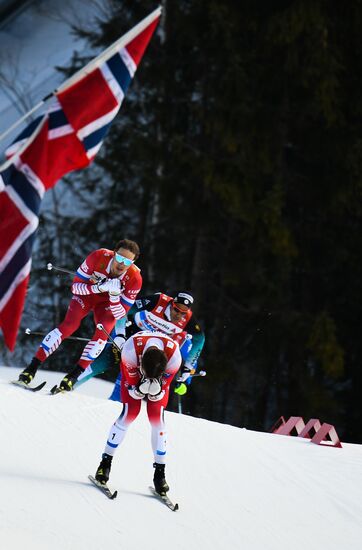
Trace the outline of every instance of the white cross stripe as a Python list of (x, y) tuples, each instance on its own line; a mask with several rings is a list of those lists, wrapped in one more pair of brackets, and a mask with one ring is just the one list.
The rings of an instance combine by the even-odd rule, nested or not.
[(68, 125), (61, 126), (57, 128), (54, 128), (48, 131), (48, 138), (49, 140), (53, 140), (68, 134), (74, 133), (74, 130), (70, 124), (66, 124)]
[(137, 65), (135, 63), (133, 59), (128, 52), (126, 48), (122, 48), (124, 49), (120, 50), (119, 54), (127, 68), (129, 72), (131, 77), (133, 78), (135, 73), (137, 69)]
[(25, 175), (26, 179), (30, 184), (37, 192), (40, 198), (43, 199), (45, 192), (45, 186), (41, 180), (29, 166), (27, 163), (23, 163), (20, 157), (16, 157), (13, 163), (16, 168)]
[(124, 98), (124, 93), (121, 87), (111, 71), (106, 63), (100, 67), (100, 70), (111, 91), (119, 104), (119, 108)]
[(118, 112), (120, 107), (121, 106), (116, 106), (114, 109), (83, 127), (77, 132), (77, 136), (82, 140), (89, 135), (98, 130), (112, 121)]
[(89, 160), (96, 156), (97, 153), (101, 147), (103, 143), (103, 141), (100, 142), (100, 143), (87, 151), (86, 154)]

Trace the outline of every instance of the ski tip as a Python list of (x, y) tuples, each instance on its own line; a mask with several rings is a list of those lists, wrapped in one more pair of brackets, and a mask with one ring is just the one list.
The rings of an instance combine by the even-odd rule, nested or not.
[(33, 392), (37, 392), (41, 390), (46, 384), (47, 382), (45, 381), (40, 384), (37, 386), (30, 386), (29, 384), (25, 384), (25, 383), (19, 380), (14, 380), (10, 382), (17, 386)]
[(88, 479), (101, 491), (110, 499), (112, 500), (116, 498), (118, 493), (117, 490), (112, 493), (107, 485), (108, 484), (103, 484), (97, 481), (94, 476), (89, 474)]
[(150, 486), (149, 487), (149, 488), (151, 492), (155, 497), (159, 499), (172, 511), (176, 511), (180, 508), (179, 507), (178, 503), (173, 504), (173, 503), (167, 495), (167, 493), (162, 494), (157, 492), (156, 491), (154, 487)]

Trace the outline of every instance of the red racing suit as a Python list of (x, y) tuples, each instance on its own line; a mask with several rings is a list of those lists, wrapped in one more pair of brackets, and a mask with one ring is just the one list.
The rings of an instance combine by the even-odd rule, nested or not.
[[(111, 264), (115, 252), (102, 248), (91, 253), (83, 262), (76, 272), (71, 288), (73, 295), (65, 317), (61, 324), (46, 336), (37, 351), (36, 356), (42, 362), (58, 348), (61, 342), (77, 330), (83, 318), (92, 310), (95, 324), (101, 323), (109, 334), (112, 330), (117, 319), (124, 317), (133, 304), (142, 286), (142, 278), (139, 268), (133, 264), (119, 277), (123, 287), (120, 297), (110, 301), (108, 292), (99, 292), (96, 282), (109, 277)], [(103, 330), (96, 328), (92, 338), (85, 347), (78, 363), (83, 369), (87, 368), (102, 351), (107, 341), (107, 336)]]
[(112, 427), (106, 445), (105, 452), (113, 456), (118, 446), (123, 440), (129, 426), (137, 417), (141, 409), (141, 404), (144, 399), (134, 399), (127, 390), (132, 386), (136, 386), (141, 379), (140, 367), (142, 355), (147, 348), (155, 345), (164, 351), (168, 360), (165, 371), (161, 378), (164, 395), (161, 400), (155, 401), (147, 400), (146, 407), (152, 431), (152, 446), (156, 463), (165, 463), (167, 435), (164, 420), (164, 409), (167, 405), (169, 397), (169, 387), (174, 377), (181, 365), (182, 360), (178, 344), (172, 339), (161, 332), (141, 331), (130, 337), (126, 342), (122, 350), (121, 365), (121, 398), (123, 405), (122, 413)]
[(181, 346), (185, 340), (188, 333), (185, 328), (193, 314), (191, 309), (177, 322), (172, 322), (166, 318), (165, 312), (174, 298), (162, 293), (153, 297), (158, 298), (156, 303), (152, 308), (147, 311), (136, 312), (134, 316), (134, 323), (140, 328), (146, 330), (159, 330), (162, 332), (167, 334)]

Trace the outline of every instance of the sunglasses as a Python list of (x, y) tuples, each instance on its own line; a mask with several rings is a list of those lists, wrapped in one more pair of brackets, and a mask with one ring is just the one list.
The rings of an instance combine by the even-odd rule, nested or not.
[(182, 315), (186, 315), (187, 314), (189, 310), (187, 309), (188, 310), (183, 310), (178, 307), (177, 304), (174, 303), (172, 306), (174, 310), (178, 313)]
[(134, 262), (134, 260), (129, 259), (118, 253), (115, 253), (115, 258), (118, 263), (121, 263), (128, 267), (130, 267)]

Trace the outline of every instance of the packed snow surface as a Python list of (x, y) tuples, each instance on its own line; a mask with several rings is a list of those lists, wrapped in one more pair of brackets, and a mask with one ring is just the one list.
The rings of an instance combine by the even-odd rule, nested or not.
[(0, 474), (0, 539), (3, 550), (118, 550), (122, 548), (129, 550), (199, 550), (204, 547), (210, 550), (323, 550), (360, 550), (362, 538), (362, 445), (344, 444), (342, 449), (314, 445), (308, 440), (251, 431), (174, 413), (165, 412), (169, 436), (167, 474), (171, 499), (179, 503), (180, 509), (174, 513), (153, 497), (148, 490), (153, 474), (149, 423), (144, 409), (129, 431), (114, 460), (109, 484), (112, 490), (118, 489), (118, 497), (111, 502), (88, 481), (87, 476), (95, 473), (111, 425), (121, 411), (122, 404), (108, 400), (113, 385), (94, 379), (71, 394), (49, 395), (49, 389), (62, 378), (62, 374), (40, 371), (35, 382), (48, 381), (47, 387), (35, 394), (10, 384), (10, 380), (18, 378), (19, 369), (4, 367), (0, 369), (0, 415), (1, 437)]

